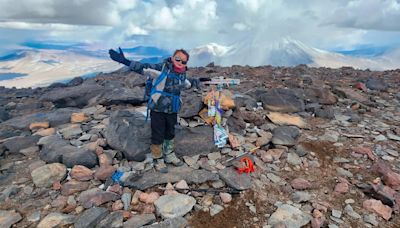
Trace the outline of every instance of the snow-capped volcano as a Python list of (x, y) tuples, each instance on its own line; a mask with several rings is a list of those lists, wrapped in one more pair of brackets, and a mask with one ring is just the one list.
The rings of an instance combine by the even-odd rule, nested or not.
[(211, 62), (221, 66), (240, 65), (258, 66), (262, 65), (285, 66), (295, 66), (301, 64), (305, 64), (316, 67), (324, 67), (339, 68), (343, 66), (350, 66), (356, 68), (362, 69), (383, 70), (400, 68), (400, 60), (399, 56), (400, 51), (395, 51), (371, 58), (349, 56), (333, 52), (323, 50), (311, 47), (299, 41), (288, 38), (284, 38), (276, 42), (270, 43), (263, 45), (256, 41), (248, 40), (229, 46), (218, 45), (214, 43), (196, 48), (190, 52), (191, 56), (190, 64), (193, 66), (203, 66)]

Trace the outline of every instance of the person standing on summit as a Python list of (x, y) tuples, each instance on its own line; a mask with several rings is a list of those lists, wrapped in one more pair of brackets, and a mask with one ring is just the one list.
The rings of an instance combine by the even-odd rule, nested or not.
[[(110, 59), (123, 64), (129, 67), (129, 69), (140, 74), (144, 73), (144, 69), (149, 68), (162, 72), (159, 76), (149, 84), (151, 88), (149, 96), (148, 107), (150, 109), (151, 127), (151, 144), (150, 148), (152, 157), (155, 161), (155, 168), (160, 172), (165, 173), (169, 172), (165, 163), (170, 163), (176, 166), (180, 166), (184, 163), (175, 155), (174, 150), (175, 124), (177, 123), (177, 114), (181, 107), (181, 101), (180, 96), (181, 90), (193, 87), (199, 88), (200, 84), (200, 80), (195, 78), (187, 78), (186, 74), (189, 57), (188, 52), (183, 49), (176, 50), (172, 56), (157, 64), (141, 63), (137, 61), (133, 61), (126, 59), (120, 47), (118, 52), (112, 49), (109, 50)], [(149, 85), (146, 82), (146, 87)]]

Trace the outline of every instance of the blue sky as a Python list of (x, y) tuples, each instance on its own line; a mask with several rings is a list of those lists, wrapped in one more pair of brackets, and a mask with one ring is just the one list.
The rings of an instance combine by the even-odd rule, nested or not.
[(289, 37), (314, 47), (329, 50), (350, 50), (365, 47), (378, 47), (391, 48), (400, 46), (400, 0), (243, 0), (224, 1), (220, 0), (148, 0), (144, 1), (130, 0), (0, 0), (0, 54), (19, 47), (20, 44), (33, 41), (51, 42), (59, 44), (68, 44), (72, 43), (87, 44), (94, 49), (107, 49), (119, 46), (130, 47), (141, 45), (155, 46), (167, 49), (184, 48), (191, 48), (212, 42), (224, 45), (233, 45), (238, 42), (248, 42), (256, 46), (274, 42), (284, 37)]

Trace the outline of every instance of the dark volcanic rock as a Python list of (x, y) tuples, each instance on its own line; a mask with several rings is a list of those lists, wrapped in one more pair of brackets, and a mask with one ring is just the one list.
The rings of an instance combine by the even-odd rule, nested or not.
[(132, 187), (144, 190), (159, 184), (173, 183), (177, 182), (181, 180), (185, 180), (189, 184), (195, 183), (196, 184), (203, 183), (209, 181), (215, 181), (219, 179), (218, 175), (202, 169), (197, 170), (182, 166), (180, 167), (168, 167), (168, 173), (162, 173), (153, 171), (145, 173), (140, 179), (134, 178), (132, 181), (128, 179), (124, 183), (125, 186)]
[(93, 228), (104, 218), (109, 214), (109, 212), (106, 208), (100, 207), (93, 207), (83, 212), (77, 219), (77, 220), (74, 225), (75, 228)]
[(256, 108), (257, 106), (257, 100), (252, 97), (248, 95), (242, 94), (235, 94), (234, 99), (236, 108), (245, 107), (249, 110), (252, 110), (252, 108)]
[(0, 123), (5, 121), (9, 119), (10, 117), (9, 113), (4, 109), (6, 108), (0, 107)]
[(150, 121), (145, 122), (145, 118), (142, 113), (126, 110), (120, 110), (111, 114), (110, 118), (110, 122), (105, 132), (105, 136), (109, 145), (114, 149), (121, 151), (128, 160), (143, 161), (145, 158), (145, 154), (149, 152), (150, 140), (151, 134)]
[(78, 86), (62, 88), (56, 88), (42, 95), (40, 99), (44, 101), (49, 101), (53, 103), (57, 108), (68, 107), (77, 107), (81, 108), (88, 105), (90, 99), (100, 94), (104, 91), (104, 87), (94, 83), (84, 83)]
[(260, 98), (263, 104), (264, 108), (271, 111), (284, 112), (290, 112), (288, 113), (299, 112), (304, 111), (305, 107), (304, 106), (304, 101), (292, 90), (287, 89), (283, 89), (277, 88), (279, 89), (273, 89), (264, 94), (261, 95)]
[(388, 89), (388, 85), (382, 80), (384, 79), (374, 78), (372, 77), (368, 79), (366, 83), (366, 87), (372, 90), (385, 91)]
[(89, 168), (92, 168), (98, 164), (98, 161), (97, 156), (94, 152), (87, 150), (83, 148), (79, 148), (73, 152), (65, 153), (62, 154), (62, 163), (68, 167), (69, 168), (71, 168), (76, 165), (81, 165), (85, 166)]
[(191, 92), (189, 93), (182, 93), (181, 100), (182, 98), (182, 107), (179, 113), (179, 116), (183, 118), (189, 118), (198, 115), (203, 106), (202, 97), (197, 94), (198, 93)]
[(296, 144), (297, 137), (299, 136), (300, 132), (298, 128), (290, 126), (282, 126), (274, 129), (273, 132), (272, 143), (276, 145), (281, 145), (292, 146)]
[(305, 98), (309, 101), (314, 102), (318, 102), (319, 104), (326, 105), (331, 105), (336, 103), (337, 101), (337, 97), (327, 88), (308, 88), (304, 90), (305, 96)]
[(41, 136), (34, 135), (36, 136), (25, 136), (27, 137), (20, 136), (14, 137), (6, 140), (3, 144), (11, 153), (16, 153), (23, 149), (33, 146), (35, 146), (38, 141), (40, 137)]
[(84, 81), (85, 80), (81, 77), (76, 77), (74, 78), (67, 83), (67, 86), (76, 86), (81, 85)]
[(144, 91), (144, 87), (138, 87), (131, 88), (126, 86), (125, 83), (118, 81), (107, 81), (107, 83), (104, 83), (104, 89), (99, 97), (100, 98), (95, 99), (94, 103), (102, 104), (103, 105), (122, 104), (126, 103), (127, 104), (138, 105), (143, 103)]
[(237, 133), (242, 134), (242, 132), (246, 127), (246, 122), (245, 122), (239, 109), (235, 109), (235, 110), (232, 115), (228, 118), (227, 124), (229, 128), (230, 131), (233, 132)]
[(209, 126), (199, 126), (201, 127), (176, 129), (175, 146), (175, 151), (178, 156), (191, 156), (199, 154), (205, 155), (215, 150), (216, 148), (214, 144), (213, 133), (213, 129)]
[(96, 228), (119, 228), (123, 227), (123, 213), (120, 211), (115, 211), (109, 214), (102, 220), (96, 225)]

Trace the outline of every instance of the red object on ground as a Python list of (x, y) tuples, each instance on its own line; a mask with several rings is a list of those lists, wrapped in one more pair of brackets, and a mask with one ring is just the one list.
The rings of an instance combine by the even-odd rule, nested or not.
[(243, 168), (239, 168), (238, 171), (240, 174), (244, 172), (246, 173), (250, 173), (255, 171), (253, 162), (250, 158), (246, 157), (244, 157), (240, 159), (240, 162), (244, 164)]

